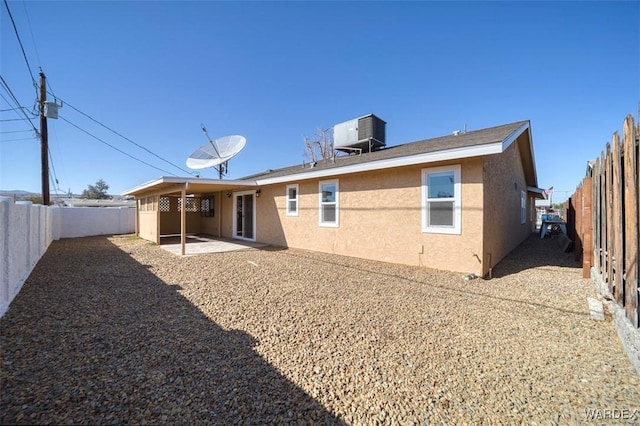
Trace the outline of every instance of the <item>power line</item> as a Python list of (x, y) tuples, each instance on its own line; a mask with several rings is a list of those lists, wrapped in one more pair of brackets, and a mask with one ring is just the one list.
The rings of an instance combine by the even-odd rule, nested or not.
[[(0, 84), (7, 93), (11, 99), (7, 99), (1, 92), (0, 95), (8, 105), (12, 104), (16, 106), (7, 110), (9, 111), (20, 111), (24, 116), (32, 127), (34, 127), (30, 117), (28, 117), (26, 112), (27, 108), (20, 105), (20, 102), (9, 86), (4, 78), (0, 74)], [(32, 118), (36, 118), (35, 114)]]
[(176, 176), (175, 174), (155, 166), (129, 154), (122, 150), (114, 146), (83, 129), (61, 116), (59, 118), (81, 131), (97, 140), (115, 150), (131, 158), (148, 166), (163, 172), (171, 175)]
[[(59, 98), (66, 106), (71, 108), (106, 129), (117, 135), (141, 149), (145, 151), (168, 164), (186, 173), (194, 175), (195, 173), (184, 169), (181, 167), (165, 159), (151, 151), (145, 147), (137, 143), (116, 131), (83, 112), (67, 102)], [(49, 92), (52, 96), (56, 96), (53, 93)]]
[(14, 107), (16, 108), (0, 109), (0, 112), (5, 112), (19, 110), (21, 109), (26, 110), (26, 107)]
[[(49, 142), (51, 142), (51, 137), (52, 135), (56, 142), (55, 145), (57, 149), (59, 156), (57, 157), (60, 165), (64, 175), (64, 156), (61, 151), (60, 149), (60, 145), (57, 134), (57, 129), (55, 125), (49, 128), (48, 129), (49, 133), (48, 131)], [(51, 156), (53, 151), (51, 144), (49, 144), (49, 152)], [(55, 169), (54, 172), (55, 174)], [(56, 178), (57, 180), (57, 175)]]
[(0, 139), (0, 143), (13, 142), (20, 141), (33, 140), (38, 139), (35, 137), (28, 137), (26, 138), (5, 139)]
[(56, 174), (52, 156), (50, 150), (48, 150), (49, 162), (50, 160), (51, 167), (50, 176), (50, 180), (53, 185), (54, 189), (54, 191), (58, 191), (59, 189), (58, 183), (59, 184)]
[(25, 14), (29, 28), (33, 45), (36, 55), (38, 61), (39, 66), (41, 63), (38, 50), (35, 41), (35, 36), (34, 38), (32, 27), (27, 9), (25, 0), (23, 0), (23, 4), (25, 12)]
[(19, 130), (7, 131), (0, 131), (0, 134), (20, 133), (30, 132), (33, 130), (27, 129), (23, 130)]
[(17, 141), (32, 140), (37, 139), (37, 137), (31, 137), (27, 138), (20, 138), (14, 139), (0, 140), (0, 143), (11, 142)]
[(11, 21), (14, 29), (15, 34), (19, 44), (25, 61), (31, 78), (34, 86), (36, 89), (37, 94), (37, 84), (36, 82), (24, 48), (21, 40), (14, 20), (10, 10), (8, 4), (7, 0), (4, 0), (4, 3)]
[[(27, 114), (24, 110), (25, 108), (21, 106), (17, 98), (2, 76), (0, 74), (0, 82), (4, 89), (10, 96), (12, 100), (15, 104), (17, 108), (15, 109), (23, 113), (26, 120), (31, 126), (36, 133), (39, 133), (37, 129), (33, 124)], [(8, 100), (1, 94), (0, 95), (8, 104), (13, 103)], [(10, 119), (4, 119), (0, 121), (15, 121)]]

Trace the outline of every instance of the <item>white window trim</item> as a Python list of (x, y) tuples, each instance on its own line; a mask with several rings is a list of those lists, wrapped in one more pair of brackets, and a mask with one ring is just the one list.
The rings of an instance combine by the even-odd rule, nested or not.
[(527, 193), (523, 190), (521, 190), (521, 216), (520, 221), (521, 219), (521, 224), (525, 224), (527, 220), (527, 208), (526, 210), (527, 204)]
[[(335, 179), (333, 180), (329, 180), (319, 181), (318, 187), (319, 203), (319, 211), (318, 209), (319, 217), (319, 226), (324, 227), (339, 227), (339, 180)], [(336, 189), (335, 198), (335, 214), (335, 222), (323, 222), (322, 217), (323, 217), (322, 212), (323, 205), (322, 198), (322, 186), (326, 184), (334, 184)], [(332, 204), (330, 203), (323, 203), (326, 204)]]
[[(461, 192), (462, 188), (461, 179), (461, 166), (458, 164), (449, 166), (435, 167), (422, 169), (422, 233), (453, 234), (461, 234)], [(443, 172), (453, 172), (454, 176), (454, 215), (453, 220), (454, 224), (452, 227), (434, 226), (428, 226), (428, 174), (441, 173)]]
[[(286, 185), (286, 216), (293, 216), (297, 217), (299, 214), (299, 185), (297, 184)], [(296, 192), (296, 199), (289, 198), (289, 191), (293, 188)], [(295, 211), (290, 210), (290, 201), (292, 201), (295, 200), (296, 207)]]

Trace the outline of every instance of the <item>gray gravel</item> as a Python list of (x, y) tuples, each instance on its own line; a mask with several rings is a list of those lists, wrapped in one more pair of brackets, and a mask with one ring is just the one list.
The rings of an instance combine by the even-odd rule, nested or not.
[(122, 236), (70, 239), (53, 242), (0, 322), (0, 423), (117, 424), (121, 423), (222, 424), (562, 424), (589, 423), (586, 412), (622, 417), (622, 423), (640, 423), (640, 387), (640, 380), (619, 341), (608, 314), (605, 321), (592, 321), (585, 298), (596, 296), (592, 282), (583, 278), (572, 254), (561, 254), (553, 241), (533, 236), (494, 269), (494, 279), (467, 281), (459, 274), (289, 249), (270, 248), (180, 258), (136, 237)]

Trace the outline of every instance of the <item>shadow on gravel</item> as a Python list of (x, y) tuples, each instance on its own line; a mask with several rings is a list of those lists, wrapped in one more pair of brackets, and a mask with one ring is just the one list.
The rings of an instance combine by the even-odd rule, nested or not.
[(255, 343), (251, 336), (241, 331), (228, 331), (215, 324), (178, 292), (179, 287), (162, 281), (102, 236), (56, 241), (49, 248), (0, 322), (0, 389), (0, 424), (115, 424), (124, 423), (237, 424), (279, 424), (288, 423), (343, 424), (339, 419), (264, 360), (251, 348)]
[(575, 252), (563, 252), (556, 239), (546, 237), (542, 240), (538, 233), (533, 233), (494, 267), (492, 273), (492, 278), (499, 278), (533, 268), (541, 268), (546, 266), (555, 267), (581, 268), (583, 263), (575, 260)]
[[(577, 268), (583, 266), (574, 260), (574, 253), (562, 253), (559, 248), (556, 252), (545, 252), (557, 248), (557, 244), (552, 240), (541, 240), (538, 234), (532, 234), (527, 240), (520, 245), (499, 263), (498, 268), (494, 269), (493, 278), (498, 278), (510, 275), (532, 268), (557, 267), (555, 266)], [(507, 297), (499, 297), (487, 294), (481, 290), (474, 290), (474, 286), (466, 286), (462, 288), (451, 284), (444, 280), (442, 284), (428, 283), (429, 287), (464, 295), (472, 295), (479, 298), (485, 298), (509, 302), (515, 305), (533, 306), (573, 315), (588, 316), (589, 314), (582, 311), (575, 311), (535, 302), (529, 299), (523, 300)], [(340, 267), (406, 281), (418, 284), (426, 284), (422, 281), (408, 276), (396, 274), (391, 274), (349, 263), (341, 262), (335, 262), (314, 258), (314, 261), (326, 264), (329, 269)], [(287, 252), (287, 256), (298, 257), (302, 255)]]

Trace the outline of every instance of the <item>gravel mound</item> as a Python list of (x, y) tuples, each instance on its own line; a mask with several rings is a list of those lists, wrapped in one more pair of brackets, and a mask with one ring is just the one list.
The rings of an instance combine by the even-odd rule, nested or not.
[(561, 253), (553, 241), (532, 236), (494, 269), (492, 280), (466, 280), (459, 274), (290, 249), (271, 248), (185, 257), (175, 256), (150, 243), (130, 236), (67, 239), (53, 242), (0, 322), (0, 422), (4, 424), (400, 424), (549, 424), (586, 423), (590, 416), (617, 411), (624, 424), (640, 422), (640, 381), (607, 316), (605, 321), (592, 321), (585, 298), (596, 295), (591, 281), (583, 278), (572, 254)]

